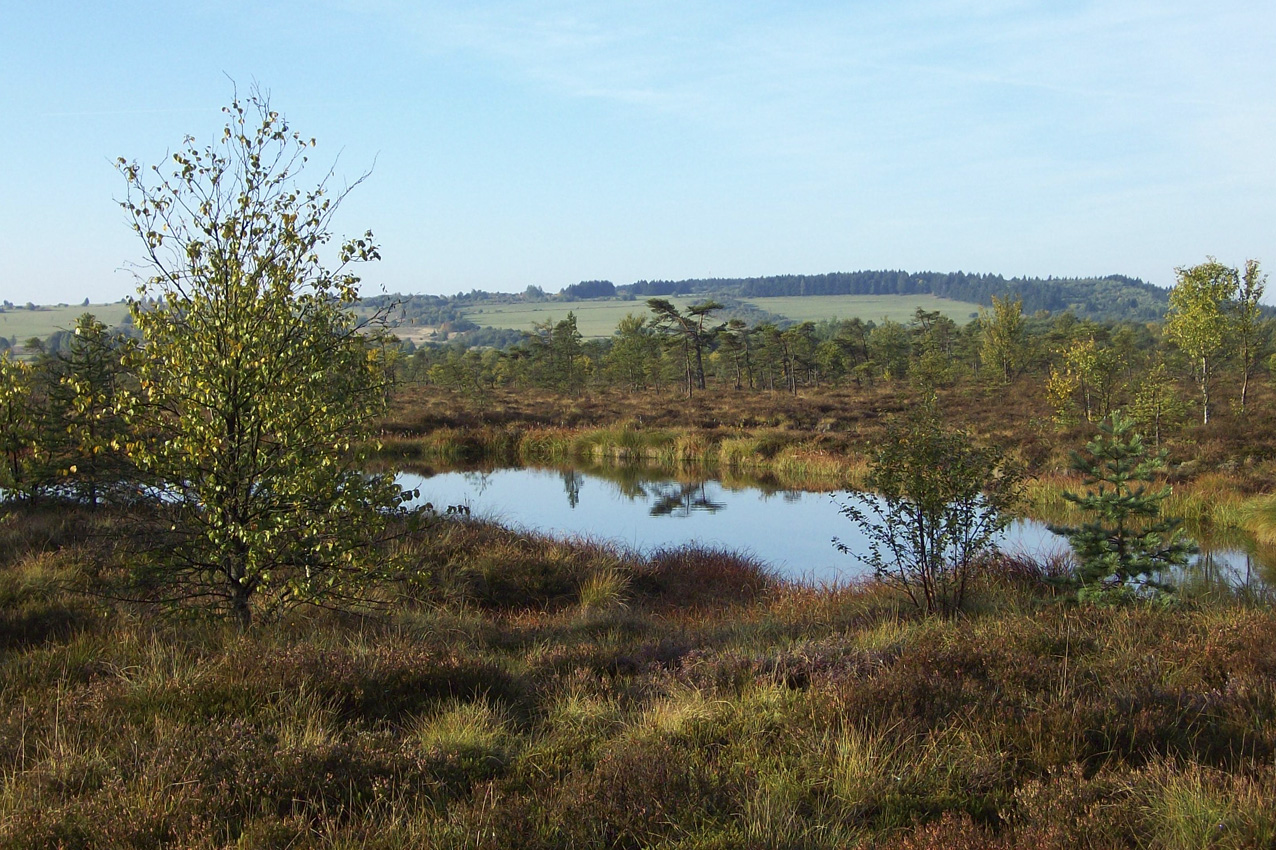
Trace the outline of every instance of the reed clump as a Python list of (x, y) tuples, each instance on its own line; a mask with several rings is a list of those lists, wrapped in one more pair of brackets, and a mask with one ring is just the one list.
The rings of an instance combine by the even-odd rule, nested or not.
[(470, 430), (440, 429), (415, 440), (398, 437), (385, 441), (377, 456), (383, 464), (397, 459), (404, 465), (495, 465), (518, 464), (540, 466), (597, 465), (639, 465), (675, 476), (687, 469), (697, 469), (708, 475), (727, 476), (736, 475), (767, 476), (785, 488), (814, 490), (861, 487), (868, 469), (865, 456), (799, 433), (787, 433), (770, 429), (746, 435), (720, 430), (641, 428), (629, 422), (620, 425), (586, 428), (528, 427), (481, 428)]
[(1270, 546), (1276, 545), (1276, 493), (1251, 498), (1242, 504), (1238, 511), (1240, 525), (1252, 534), (1259, 543)]
[(516, 446), (515, 454), (519, 462), (526, 464), (541, 465), (558, 465), (570, 462), (573, 458), (574, 441), (576, 436), (572, 430), (565, 428), (534, 428), (529, 430), (517, 431), (512, 438)]
[(617, 426), (586, 430), (575, 435), (573, 450), (576, 457), (591, 462), (630, 463), (643, 462), (655, 456), (658, 447), (670, 438), (660, 429), (642, 429), (628, 422)]

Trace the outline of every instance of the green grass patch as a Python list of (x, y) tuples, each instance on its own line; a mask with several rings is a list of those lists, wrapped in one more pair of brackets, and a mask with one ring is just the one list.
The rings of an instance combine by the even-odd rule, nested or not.
[(127, 303), (62, 306), (41, 306), (34, 310), (18, 307), (0, 312), (0, 336), (23, 343), (31, 337), (46, 338), (58, 330), (73, 330), (77, 318), (86, 312), (91, 313), (110, 328), (120, 325), (129, 311)]
[[(768, 297), (740, 299), (759, 308), (788, 318), (796, 322), (859, 318), (879, 322), (886, 318), (903, 323), (911, 321), (916, 310), (938, 311), (960, 324), (968, 323), (980, 307), (976, 304), (954, 301), (929, 295), (896, 296), (834, 295), (798, 297)], [(569, 311), (576, 315), (578, 331), (586, 338), (606, 338), (612, 335), (621, 319), (631, 313), (640, 316), (650, 316), (645, 297), (631, 301), (612, 299), (571, 302), (485, 304), (467, 309), (464, 314), (466, 318), (484, 327), (507, 328), (530, 331), (535, 323), (555, 323), (564, 319)], [(707, 299), (712, 296), (676, 296), (667, 298), (680, 309)]]
[(839, 295), (760, 297), (741, 299), (759, 308), (784, 316), (796, 322), (859, 318), (879, 322), (886, 318), (901, 323), (911, 322), (917, 309), (938, 311), (960, 325), (968, 323), (979, 310), (979, 305), (946, 299), (927, 294), (901, 296), (891, 295)]
[[(631, 313), (643, 317), (651, 315), (645, 299), (630, 301), (607, 299), (565, 303), (561, 302), (504, 304), (485, 304), (467, 309), (463, 316), (483, 327), (503, 328), (530, 331), (535, 323), (555, 323), (565, 319), (569, 311), (576, 316), (578, 332), (585, 338), (604, 338), (612, 336), (621, 319)], [(681, 309), (691, 304), (706, 300), (705, 297), (672, 297), (668, 299)]]

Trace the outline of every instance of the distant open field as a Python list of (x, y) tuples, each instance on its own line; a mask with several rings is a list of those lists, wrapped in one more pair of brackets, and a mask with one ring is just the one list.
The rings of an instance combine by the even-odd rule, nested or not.
[[(789, 297), (764, 297), (741, 299), (759, 308), (798, 321), (858, 318), (880, 322), (885, 318), (900, 322), (910, 322), (918, 306), (929, 311), (939, 311), (959, 324), (965, 324), (980, 308), (975, 304), (945, 299), (927, 294), (904, 296), (870, 295), (844, 295)], [(629, 313), (645, 316), (650, 314), (645, 297), (634, 301), (598, 300), (564, 303), (560, 302), (525, 304), (486, 304), (467, 310), (465, 317), (481, 326), (530, 330), (534, 323), (563, 320), (570, 310), (576, 315), (578, 329), (584, 337), (610, 337), (620, 320)], [(669, 298), (679, 309), (704, 300), (704, 296)]]
[[(798, 322), (811, 320), (860, 318), (879, 322), (885, 318), (905, 323), (911, 320), (916, 309), (937, 310), (960, 324), (968, 322), (978, 309), (978, 305), (944, 299), (927, 294), (907, 296), (845, 295), (793, 297), (765, 297), (742, 299), (762, 309)], [(492, 303), (479, 305), (466, 311), (465, 316), (481, 326), (530, 330), (535, 323), (563, 320), (569, 311), (575, 314), (579, 331), (584, 337), (603, 338), (611, 336), (622, 318), (631, 313), (642, 316), (651, 315), (644, 297), (633, 301), (611, 300), (508, 304)], [(59, 330), (73, 328), (76, 317), (90, 311), (108, 326), (118, 326), (129, 311), (125, 303), (38, 307), (35, 311), (19, 308), (0, 312), (0, 336), (20, 342), (32, 337), (44, 338)], [(668, 299), (681, 309), (704, 300), (704, 296), (676, 296)], [(411, 336), (410, 329), (405, 327), (399, 335)]]
[[(533, 324), (565, 319), (569, 311), (575, 314), (579, 331), (583, 337), (605, 338), (612, 335), (621, 319), (631, 313), (641, 316), (651, 315), (645, 298), (632, 301), (610, 300), (514, 304), (485, 304), (465, 311), (465, 317), (481, 326), (522, 330), (530, 330)], [(691, 304), (706, 300), (702, 297), (673, 297), (668, 299), (681, 309)]]
[(128, 306), (122, 303), (104, 304), (42, 307), (32, 310), (21, 308), (7, 309), (0, 314), (0, 335), (12, 341), (16, 339), (20, 343), (32, 337), (46, 338), (58, 330), (71, 330), (77, 318), (85, 312), (90, 312), (109, 327), (118, 326), (128, 313)]
[(892, 295), (838, 295), (759, 297), (741, 299), (759, 308), (783, 316), (796, 322), (859, 318), (865, 321), (872, 320), (879, 322), (886, 318), (903, 323), (911, 322), (917, 307), (929, 311), (939, 311), (960, 325), (967, 323), (978, 310), (980, 305), (941, 298), (928, 294), (902, 296)]

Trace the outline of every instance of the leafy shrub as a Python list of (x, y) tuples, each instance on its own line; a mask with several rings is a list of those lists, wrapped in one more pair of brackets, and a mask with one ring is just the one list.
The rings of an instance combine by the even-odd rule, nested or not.
[[(892, 424), (874, 454), (868, 478), (872, 494), (852, 492), (839, 511), (858, 525), (868, 540), (868, 553), (861, 556), (879, 579), (899, 586), (918, 608), (929, 614), (959, 612), (978, 564), (995, 550), (995, 542), (1010, 520), (1006, 511), (1017, 497), (1019, 477), (996, 448), (976, 446), (967, 433), (944, 426), (933, 408), (925, 407), (902, 422)], [(838, 550), (850, 554), (850, 547), (835, 539)]]

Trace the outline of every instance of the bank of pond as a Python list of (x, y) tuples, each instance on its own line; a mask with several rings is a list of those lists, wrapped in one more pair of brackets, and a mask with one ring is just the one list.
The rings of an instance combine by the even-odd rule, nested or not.
[[(769, 565), (783, 579), (816, 585), (839, 584), (865, 576), (868, 568), (854, 554), (867, 552), (868, 543), (858, 527), (841, 515), (840, 508), (851, 495), (846, 489), (824, 488), (805, 489), (781, 483), (773, 477), (692, 468), (676, 471), (647, 463), (581, 465), (450, 468), (410, 467), (398, 474), (402, 487), (420, 492), (416, 505), (430, 505), (439, 512), (460, 508), (464, 513), (540, 534), (595, 540), (642, 552), (690, 544), (745, 553)], [(1276, 583), (1276, 552), (1237, 527), (1219, 527), (1197, 516), (1185, 523), (1185, 530), (1201, 547), (1188, 576), (1169, 577), (1175, 582), (1190, 579), (1263, 587)], [(1049, 530), (1048, 524), (1079, 520), (1066, 512), (1067, 503), (1050, 497), (1052, 483), (1039, 481), (1030, 486), (1024, 515), (1012, 520), (1000, 544), (1003, 551), (1041, 563), (1065, 561), (1070, 551), (1067, 540)], [(1053, 514), (1033, 513), (1034, 500)], [(844, 554), (833, 543), (835, 537), (853, 554)]]

